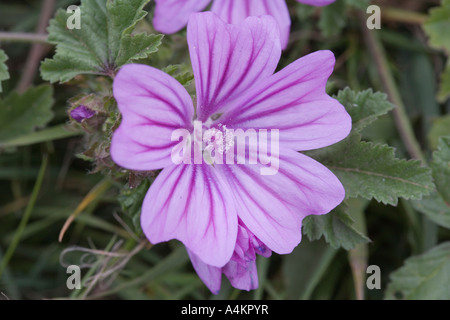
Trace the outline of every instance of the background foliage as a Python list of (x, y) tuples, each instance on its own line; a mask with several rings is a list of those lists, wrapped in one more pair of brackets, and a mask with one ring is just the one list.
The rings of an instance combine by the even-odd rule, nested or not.
[[(214, 296), (208, 291), (191, 267), (185, 249), (176, 241), (152, 246), (142, 235), (139, 224), (140, 205), (157, 172), (133, 172), (117, 168), (109, 156), (109, 139), (120, 120), (111, 91), (112, 78), (120, 66), (135, 61), (157, 67), (172, 75), (194, 94), (193, 83), (184, 30), (177, 34), (163, 37), (154, 32), (151, 24), (153, 4), (145, 0), (81, 1), (82, 29), (77, 33), (66, 28), (67, 7), (80, 2), (68, 0), (1, 0), (0, 8), (0, 299), (25, 299), (62, 298), (85, 299), (105, 298), (140, 299), (450, 299), (450, 63), (450, 0), (377, 0), (339, 0), (325, 8), (315, 8), (288, 1), (293, 22), (290, 43), (281, 60), (280, 68), (315, 50), (331, 49), (338, 59), (327, 89), (347, 108), (354, 126), (349, 137), (333, 146), (307, 153), (327, 166), (339, 177), (346, 189), (347, 199), (329, 215), (309, 217), (304, 221), (302, 243), (289, 255), (258, 259), (259, 288), (251, 292), (237, 291), (224, 279), (220, 295)], [(83, 266), (83, 289), (70, 291), (66, 286), (66, 265), (75, 264)], [(380, 5), (382, 15), (382, 30), (368, 30), (366, 8), (371, 4)], [(381, 289), (366, 288), (367, 265), (378, 265), (381, 271)], [(80, 123), (70, 117), (70, 110), (84, 104), (95, 111), (95, 116)]]

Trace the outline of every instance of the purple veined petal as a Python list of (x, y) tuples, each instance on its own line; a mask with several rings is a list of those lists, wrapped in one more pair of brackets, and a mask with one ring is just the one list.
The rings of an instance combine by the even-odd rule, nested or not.
[(171, 155), (172, 148), (179, 142), (171, 140), (173, 130), (181, 128), (190, 128), (194, 111), (192, 101), (188, 93), (180, 83), (167, 74), (155, 68), (138, 64), (130, 64), (122, 67), (115, 78), (113, 86), (113, 92), (122, 116), (122, 121), (119, 127), (113, 134), (111, 146), (111, 156), (118, 165), (133, 170), (150, 170), (159, 169), (172, 164)]
[(222, 272), (222, 268), (209, 265), (203, 262), (198, 256), (193, 253), (187, 248), (187, 251), (194, 269), (200, 278), (205, 284), (212, 293), (217, 294), (219, 293), (221, 285)]
[(288, 42), (291, 22), (289, 12), (285, 0), (242, 0), (238, 1), (232, 0), (215, 0), (211, 8), (211, 11), (216, 13), (224, 20), (229, 23), (236, 24), (242, 23), (248, 16), (256, 16), (271, 15), (276, 21), (280, 29), (282, 49), (285, 49)]
[(249, 291), (258, 288), (258, 277), (256, 265), (256, 260), (240, 261), (236, 261), (232, 260), (223, 267), (223, 272), (229, 280), (233, 287), (240, 290), (244, 290)]
[(315, 215), (326, 214), (342, 202), (345, 196), (345, 191), (341, 183), (331, 171), (316, 161), (300, 153), (287, 149), (280, 149), (279, 158), (279, 168), (277, 173), (273, 175), (261, 175), (261, 169), (264, 165), (227, 165), (221, 166), (227, 176), (234, 194), (239, 217), (251, 232), (270, 249), (280, 254), (290, 253), (301, 240), (301, 227), (303, 218), (311, 214)]
[(153, 22), (153, 24), (156, 30), (165, 34), (172, 34), (177, 32), (184, 28), (188, 21), (190, 14), (201, 11), (212, 1), (210, 0), (155, 0), (156, 4)]
[(278, 27), (273, 17), (265, 16), (260, 18), (250, 17), (238, 26), (226, 24), (216, 14), (209, 12), (192, 14), (188, 26), (188, 41), (191, 59), (195, 80), (197, 96), (197, 117), (199, 121), (206, 122), (209, 117), (220, 112), (221, 108), (232, 100), (240, 96), (257, 82), (267, 78), (272, 75), (278, 63), (281, 53)]
[(330, 4), (336, 1), (334, 0), (297, 0), (297, 2), (298, 2), (309, 5), (316, 6), (325, 6)]
[(330, 51), (319, 51), (300, 58), (269, 78), (261, 81), (253, 87), (236, 103), (230, 104), (223, 117), (223, 123), (230, 127), (237, 128), (280, 129), (280, 145), (296, 150), (309, 150), (324, 147), (335, 143), (346, 137), (351, 129), (351, 119), (343, 106), (336, 100), (327, 95), (325, 89), (327, 80), (333, 70), (335, 61), (334, 56)]
[(212, 266), (221, 267), (227, 263), (231, 257), (235, 246), (237, 233), (237, 215), (229, 185), (224, 176), (220, 175), (212, 166), (205, 164), (203, 165), (173, 165), (164, 169), (158, 176), (150, 188), (144, 200), (141, 215), (141, 227), (150, 242), (157, 243), (177, 239), (184, 243), (187, 248), (204, 262)]

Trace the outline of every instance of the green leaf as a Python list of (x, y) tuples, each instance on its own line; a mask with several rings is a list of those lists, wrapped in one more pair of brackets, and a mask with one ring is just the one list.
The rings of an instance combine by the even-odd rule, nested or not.
[(346, 205), (340, 205), (329, 213), (325, 215), (310, 215), (303, 220), (303, 232), (311, 241), (320, 239), (323, 235), (325, 239), (332, 247), (337, 248), (341, 247), (347, 250), (354, 248), (358, 244), (370, 242), (369, 238), (364, 235), (353, 227), (354, 221), (347, 211)]
[(379, 117), (387, 113), (393, 109), (393, 105), (387, 100), (387, 95), (380, 92), (373, 93), (372, 88), (358, 93), (353, 91), (349, 88), (345, 88), (344, 90), (339, 91), (335, 98), (342, 104), (343, 104), (352, 119), (352, 130), (359, 132), (373, 122)]
[(446, 202), (450, 204), (450, 135), (448, 136), (444, 136), (439, 139), (438, 148), (433, 154), (431, 166), (433, 176), (437, 190), (441, 195)]
[(23, 135), (4, 141), (0, 141), (0, 148), (7, 148), (25, 146), (43, 142), (57, 140), (80, 135), (83, 133), (80, 131), (71, 131), (67, 129), (65, 125), (59, 125)]
[(346, 6), (344, 1), (337, 1), (323, 8), (318, 25), (320, 29), (324, 36), (329, 37), (339, 34), (346, 24), (346, 17), (345, 12)]
[(191, 71), (187, 69), (186, 65), (181, 65), (177, 64), (179, 65), (170, 65), (162, 70), (172, 76), (184, 86), (188, 86), (192, 81), (194, 77)]
[(446, 68), (441, 75), (440, 81), (440, 87), (437, 98), (439, 102), (443, 102), (448, 98), (450, 97), (450, 62), (448, 62)]
[(148, 57), (152, 53), (156, 51), (161, 42), (162, 35), (132, 34), (138, 22), (142, 20), (148, 13), (142, 9), (150, 0), (83, 0), (80, 9), (81, 25), (79, 29), (68, 29), (66, 23), (72, 14), (60, 9), (52, 20), (48, 29), (49, 35), (49, 42), (56, 44), (56, 53), (53, 59), (46, 59), (41, 66), (41, 74), (43, 79), (53, 82), (65, 82), (80, 74), (89, 74), (112, 75), (121, 66), (132, 61)]
[(120, 194), (118, 198), (120, 204), (123, 212), (125, 212), (132, 222), (135, 230), (140, 231), (140, 218), (142, 203), (149, 188), (151, 184), (150, 179), (144, 179), (138, 186), (134, 188), (130, 188), (128, 184), (122, 189)]
[(2, 92), (2, 88), (1, 81), (9, 79), (9, 75), (7, 66), (5, 63), (8, 59), (8, 58), (4, 51), (0, 49), (0, 92)]
[(448, 36), (450, 33), (450, 0), (443, 0), (440, 7), (431, 8), (429, 17), (423, 26), (425, 31), (429, 37), (429, 41), (431, 46), (437, 49), (443, 49), (450, 53), (450, 37)]
[(450, 242), (446, 242), (435, 247), (424, 254), (418, 256), (414, 256), (406, 260), (404, 266), (394, 272), (390, 275), (391, 281), (388, 286), (386, 292), (386, 299), (431, 300), (450, 300)]
[(21, 95), (14, 91), (3, 100), (0, 100), (0, 144), (32, 132), (37, 128), (42, 128), (52, 119), (53, 115), (51, 108), (53, 104), (53, 88), (49, 85), (41, 85), (41, 86), (29, 89)]
[(435, 192), (430, 195), (424, 198), (420, 201), (412, 201), (413, 207), (418, 211), (424, 214), (431, 220), (438, 225), (446, 228), (450, 229), (450, 203), (446, 203), (440, 194)]
[(323, 164), (333, 171), (345, 187), (347, 198), (361, 197), (369, 200), (373, 198), (385, 204), (397, 205), (399, 197), (417, 200), (421, 199), (423, 195), (428, 195), (433, 189), (433, 185), (430, 168), (422, 167), (420, 161), (412, 160), (408, 161), (396, 158), (394, 154), (394, 149), (386, 145), (376, 144), (369, 142), (361, 142), (358, 134), (353, 133), (346, 139), (332, 146), (323, 149), (306, 152), (307, 154)]
[(369, 5), (370, 3), (370, 1), (368, 0), (346, 0), (347, 4), (348, 5), (353, 6), (353, 7), (361, 9), (365, 11)]
[(438, 145), (439, 138), (442, 136), (446, 136), (450, 135), (450, 114), (448, 115), (439, 117), (433, 120), (432, 126), (430, 130), (427, 137), (431, 149), (436, 149)]
[[(429, 42), (431, 47), (441, 50), (444, 50), (450, 56), (450, 37), (448, 36), (450, 33), (450, 0), (443, 0), (440, 7), (432, 8), (430, 11), (429, 17), (423, 26), (424, 29), (429, 38)], [(440, 89), (437, 98), (440, 102), (444, 102), (450, 95), (450, 61), (445, 70), (441, 76), (441, 80)]]

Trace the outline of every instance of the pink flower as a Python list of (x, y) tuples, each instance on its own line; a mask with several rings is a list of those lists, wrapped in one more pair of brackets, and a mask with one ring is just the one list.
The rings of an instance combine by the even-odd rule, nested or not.
[[(253, 257), (254, 243), (261, 243), (260, 247), (282, 254), (290, 253), (300, 242), (302, 218), (312, 214), (326, 214), (344, 200), (345, 192), (341, 183), (325, 166), (296, 151), (320, 148), (336, 143), (347, 136), (351, 128), (351, 119), (341, 104), (326, 94), (325, 87), (336, 61), (331, 51), (319, 51), (301, 58), (274, 74), (281, 54), (277, 22), (271, 16), (249, 17), (240, 25), (226, 24), (212, 12), (192, 14), (188, 26), (188, 41), (196, 88), (196, 108), (186, 89), (171, 76), (150, 66), (133, 64), (123, 66), (114, 79), (113, 90), (123, 120), (112, 136), (111, 155), (116, 163), (126, 168), (146, 171), (164, 168), (150, 187), (142, 207), (141, 226), (148, 239), (155, 244), (177, 238), (186, 246), (201, 277), (206, 280), (207, 270), (215, 270), (212, 278), (216, 279), (218, 270), (222, 270), (229, 277), (243, 265), (242, 260), (247, 252)], [(279, 129), (279, 171), (273, 175), (260, 175), (261, 169), (267, 167), (262, 163), (252, 164), (173, 164), (172, 151), (180, 142), (172, 140), (172, 132), (181, 128), (192, 133), (195, 121), (204, 123), (205, 129), (219, 131), (225, 127), (231, 129)], [(248, 270), (254, 270), (251, 262)]]
[[(249, 16), (253, 16), (270, 15), (274, 17), (280, 27), (281, 33), (282, 49), (286, 48), (288, 42), (291, 22), (287, 6), (285, 0), (214, 0), (210, 11), (217, 13), (225, 21), (236, 24), (240, 23)], [(156, 0), (156, 5), (153, 23), (156, 30), (166, 34), (172, 34), (182, 29), (187, 24), (190, 14), (201, 11), (207, 7), (211, 0)], [(326, 6), (336, 0), (296, 0), (302, 3), (315, 6)]]
[(215, 267), (206, 264), (193, 253), (188, 250), (189, 255), (193, 266), (199, 276), (205, 284), (213, 293), (217, 294), (220, 290), (222, 272), (226, 275), (233, 287), (242, 290), (252, 290), (258, 288), (258, 277), (256, 267), (256, 253), (269, 258), (273, 252), (255, 236), (251, 232), (241, 221), (239, 221), (236, 245), (234, 252), (229, 262), (223, 267)]

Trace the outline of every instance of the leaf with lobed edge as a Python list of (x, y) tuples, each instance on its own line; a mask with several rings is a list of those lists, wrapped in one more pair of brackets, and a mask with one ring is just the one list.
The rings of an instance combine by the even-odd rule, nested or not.
[(2, 87), (1, 82), (5, 80), (7, 80), (11, 77), (9, 75), (7, 66), (5, 62), (9, 59), (8, 58), (4, 51), (0, 49), (0, 94), (2, 91)]
[(329, 147), (310, 151), (305, 153), (326, 166), (334, 172), (346, 189), (346, 198), (362, 197), (368, 200), (374, 199), (385, 204), (397, 205), (399, 196), (405, 199), (419, 200), (425, 195), (430, 194), (434, 189), (430, 169), (421, 165), (420, 161), (399, 159), (395, 157), (394, 148), (384, 145), (361, 141), (360, 131), (374, 121), (380, 116), (386, 114), (393, 106), (387, 100), (387, 95), (380, 93), (374, 93), (370, 90), (356, 93), (347, 88), (338, 93), (336, 97), (345, 107), (352, 118), (352, 131), (347, 138)]
[(353, 227), (354, 221), (353, 219), (347, 211), (348, 207), (345, 202), (340, 205), (329, 213), (325, 215), (310, 215), (303, 220), (303, 233), (307, 236), (310, 241), (318, 240), (323, 236), (325, 239), (332, 247), (337, 248), (341, 247), (347, 250), (354, 248), (358, 244), (370, 242), (370, 239)]
[(52, 82), (66, 82), (79, 74), (113, 75), (118, 68), (123, 65), (139, 59), (146, 58), (157, 50), (161, 42), (162, 35), (140, 33), (135, 35), (131, 33), (137, 25), (148, 13), (142, 9), (150, 0), (83, 0), (80, 7), (81, 27), (77, 29), (68, 29), (66, 24), (71, 14), (62, 9), (57, 12), (48, 29), (50, 43), (56, 44), (56, 53), (53, 59), (45, 59), (41, 66), (41, 74), (43, 79)]

